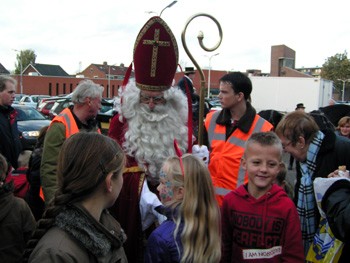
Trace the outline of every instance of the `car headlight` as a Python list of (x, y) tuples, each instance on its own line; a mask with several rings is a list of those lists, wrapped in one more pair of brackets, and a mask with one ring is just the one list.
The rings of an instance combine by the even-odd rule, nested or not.
[(23, 133), (22, 131), (22, 136), (26, 139), (32, 138), (35, 137), (35, 138), (39, 136), (39, 131), (24, 131)]

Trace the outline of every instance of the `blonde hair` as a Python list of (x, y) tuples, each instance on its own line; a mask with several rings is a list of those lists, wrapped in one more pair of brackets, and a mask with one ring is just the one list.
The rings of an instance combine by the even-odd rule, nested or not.
[(339, 129), (347, 124), (350, 124), (350, 117), (348, 116), (344, 116), (346, 117), (342, 117), (338, 122), (338, 125), (337, 130), (341, 130)]
[(214, 189), (208, 169), (202, 161), (190, 154), (185, 154), (182, 159), (184, 170), (184, 174), (182, 173), (180, 161), (179, 157), (169, 157), (164, 164), (165, 172), (173, 178), (174, 187), (184, 187), (184, 195), (182, 200), (175, 201), (170, 204), (173, 207), (178, 206), (178, 217), (174, 219), (176, 226), (174, 233), (175, 243), (182, 220), (184, 224), (181, 234), (181, 239), (183, 251), (180, 262), (219, 262), (221, 257), (220, 217), (220, 211), (217, 203), (215, 199)]

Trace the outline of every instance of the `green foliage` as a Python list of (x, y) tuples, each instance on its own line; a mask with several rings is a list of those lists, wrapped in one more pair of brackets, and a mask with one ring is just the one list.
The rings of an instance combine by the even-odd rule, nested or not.
[(19, 53), (18, 52), (16, 57), (17, 61), (15, 64), (15, 74), (20, 74), (21, 72), (21, 63), (22, 65), (22, 70), (24, 70), (30, 63), (34, 64), (37, 56), (35, 53), (35, 51), (30, 49), (25, 49), (27, 50), (21, 50)]
[(323, 65), (322, 68), (321, 77), (325, 79), (332, 80), (334, 83), (334, 87), (338, 90), (341, 95), (342, 92), (343, 82), (339, 80), (348, 80), (349, 78), (349, 82), (346, 82), (346, 86), (350, 87), (350, 59), (348, 59), (346, 50), (344, 51), (343, 55), (338, 53), (333, 56), (329, 57)]

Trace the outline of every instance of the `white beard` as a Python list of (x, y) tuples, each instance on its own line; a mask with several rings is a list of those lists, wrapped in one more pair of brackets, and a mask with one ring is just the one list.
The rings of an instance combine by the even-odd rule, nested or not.
[(178, 141), (180, 149), (185, 153), (188, 145), (187, 111), (187, 100), (181, 90), (175, 88), (171, 88), (164, 92), (164, 97), (167, 101), (165, 105), (158, 105), (151, 111), (147, 105), (139, 103), (139, 98), (140, 90), (136, 87), (135, 82), (131, 80), (123, 93), (123, 99), (121, 109), (121, 115), (128, 121), (128, 129), (125, 135), (125, 140), (123, 147), (127, 154), (134, 157), (140, 167), (147, 171), (147, 179), (155, 183), (159, 183), (159, 173), (164, 161), (167, 157), (175, 155), (173, 143), (175, 138)]

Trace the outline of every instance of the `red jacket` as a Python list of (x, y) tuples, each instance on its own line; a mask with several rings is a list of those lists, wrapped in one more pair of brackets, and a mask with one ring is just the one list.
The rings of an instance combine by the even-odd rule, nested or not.
[(221, 262), (291, 262), (304, 262), (304, 254), (301, 233), (301, 228), (298, 214), (295, 205), (282, 188), (274, 184), (270, 190), (263, 196), (258, 199), (256, 199), (247, 192), (247, 185), (242, 185), (234, 191), (225, 196), (222, 208), (222, 258)]

